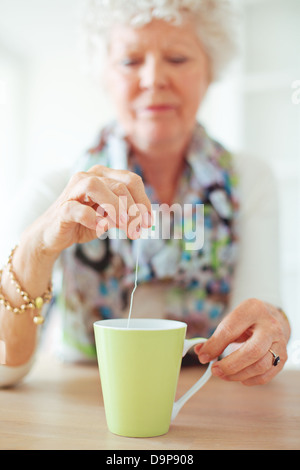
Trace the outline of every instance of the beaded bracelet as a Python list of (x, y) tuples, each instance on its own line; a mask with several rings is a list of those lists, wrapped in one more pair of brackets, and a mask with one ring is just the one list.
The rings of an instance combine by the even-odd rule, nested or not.
[[(2, 305), (9, 311), (15, 314), (21, 314), (28, 310), (41, 310), (44, 304), (50, 302), (52, 295), (52, 285), (50, 284), (47, 290), (43, 296), (39, 296), (35, 299), (31, 299), (29, 295), (21, 286), (17, 280), (12, 267), (12, 262), (13, 256), (17, 248), (17, 245), (12, 251), (8, 259), (7, 266), (8, 272), (10, 276), (11, 283), (15, 285), (17, 293), (19, 293), (23, 299), (25, 303), (18, 307), (13, 307), (0, 291), (0, 305)], [(39, 313), (35, 312), (33, 318), (33, 322), (38, 325), (44, 323), (44, 317)], [(3, 270), (0, 270), (0, 284), (1, 286), (2, 276)]]

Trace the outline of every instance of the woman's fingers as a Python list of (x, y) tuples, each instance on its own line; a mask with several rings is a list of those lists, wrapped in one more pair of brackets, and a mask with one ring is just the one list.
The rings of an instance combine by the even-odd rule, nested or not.
[[(212, 336), (205, 344), (196, 346), (195, 351), (199, 356), (200, 362), (206, 363), (219, 356), (229, 345), (238, 341), (243, 338), (242, 344), (236, 349), (228, 355), (224, 357), (212, 366), (212, 374), (226, 380), (235, 381), (239, 381), (248, 385), (252, 385), (266, 383), (278, 373), (282, 368), (287, 359), (286, 342), (279, 324), (278, 320), (269, 312), (264, 303), (255, 299), (249, 299), (241, 304), (222, 321)], [(275, 350), (280, 357), (280, 363), (275, 368), (273, 365), (273, 357), (269, 349)]]
[(274, 358), (273, 357), (269, 350), (267, 352), (261, 359), (250, 366), (240, 371), (239, 373), (230, 375), (219, 374), (214, 371), (214, 375), (217, 375), (221, 378), (228, 381), (237, 381), (241, 382), (245, 385), (251, 386), (254, 385), (262, 385), (268, 383), (272, 379), (282, 370), (287, 359), (286, 349), (281, 347), (279, 343), (274, 343), (270, 349), (276, 349), (276, 353), (280, 356), (280, 360), (279, 364), (275, 368), (273, 365)]
[[(115, 215), (114, 226), (124, 229), (127, 234), (130, 238), (137, 238), (137, 231), (138, 227), (142, 225), (142, 215), (138, 206), (132, 196), (125, 183), (106, 177), (102, 177), (101, 179), (117, 197), (117, 207), (114, 207), (115, 211)], [(109, 212), (108, 206), (106, 204), (102, 204), (105, 210)]]
[[(256, 377), (260, 377), (267, 373), (271, 370), (272, 372), (277, 373), (279, 369), (275, 371), (273, 368), (273, 356), (267, 349), (256, 361), (254, 357), (250, 355), (248, 360), (244, 361), (239, 358), (234, 357), (234, 352), (226, 358), (213, 365), (212, 369), (213, 375), (217, 376), (226, 380), (235, 381), (239, 381), (243, 382), (251, 378)], [(244, 367), (243, 366), (246, 362), (248, 365)], [(226, 363), (225, 359), (231, 361)]]
[[(101, 236), (103, 232), (113, 227), (121, 228), (127, 233), (128, 238), (138, 238), (139, 234), (139, 229), (142, 225), (149, 228), (149, 218), (145, 218), (145, 214), (148, 214), (148, 208), (151, 204), (145, 194), (143, 184), (140, 184), (140, 180), (138, 176), (124, 171), (106, 169), (105, 167), (97, 166), (86, 172), (80, 172), (73, 176), (71, 180), (70, 189), (68, 193), (68, 199), (76, 200), (84, 205), (89, 205), (97, 212), (98, 218), (97, 235)], [(144, 201), (147, 205), (140, 202)], [(109, 176), (115, 176), (113, 179)], [(137, 199), (133, 197), (132, 192)]]
[(145, 228), (149, 228), (152, 224), (151, 219), (152, 210), (150, 201), (146, 194), (143, 182), (141, 177), (135, 173), (124, 170), (115, 170), (99, 165), (91, 167), (88, 173), (96, 175), (110, 182), (113, 191), (117, 190), (118, 193), (118, 183), (121, 190), (122, 196), (124, 192), (124, 188), (126, 188), (130, 197), (128, 200), (128, 215), (132, 218), (140, 217), (140, 222)]
[(195, 347), (195, 351), (199, 356), (199, 362), (206, 363), (220, 356), (224, 351), (228, 345), (238, 340), (244, 333), (250, 329), (253, 324), (252, 316), (244, 314), (243, 303), (239, 307), (234, 310), (223, 319), (207, 342), (202, 345), (198, 345)]
[(143, 183), (140, 177), (129, 171), (113, 170), (98, 165), (85, 172), (78, 172), (74, 174), (60, 196), (40, 218), (40, 225), (43, 235), (45, 249), (57, 256), (61, 251), (75, 243), (83, 243), (102, 236), (109, 228), (121, 228), (130, 239), (140, 238), (139, 228), (143, 227), (148, 228), (152, 226), (151, 213), (151, 204), (146, 195)]
[(283, 369), (286, 359), (281, 359), (285, 357), (284, 350), (280, 357), (280, 361), (278, 365), (274, 368), (273, 362), (273, 358), (269, 350), (260, 360), (254, 363), (250, 366), (246, 368), (235, 374), (230, 374), (226, 375), (220, 367), (212, 368), (212, 374), (224, 380), (229, 381), (238, 381), (245, 385), (251, 386), (254, 385), (262, 385), (267, 383), (271, 380)]
[(269, 336), (265, 334), (265, 332), (261, 329), (259, 329), (254, 331), (252, 336), (238, 348), (238, 349), (219, 361), (217, 366), (219, 370), (221, 370), (224, 375), (233, 375), (261, 360), (266, 354), (272, 343), (272, 341)]

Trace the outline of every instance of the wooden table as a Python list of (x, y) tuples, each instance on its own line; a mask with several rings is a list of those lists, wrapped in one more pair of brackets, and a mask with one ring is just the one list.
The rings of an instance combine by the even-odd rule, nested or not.
[[(111, 434), (106, 427), (105, 415), (97, 366), (87, 365), (62, 364), (54, 357), (39, 357), (33, 370), (25, 381), (16, 388), (0, 390), (0, 449), (25, 449), (29, 450), (52, 449), (150, 450), (152, 451), (167, 450), (228, 449), (300, 449), (300, 371), (285, 370), (268, 385), (253, 387), (246, 387), (238, 383), (224, 382), (214, 377), (183, 408), (171, 426), (168, 434), (158, 437), (143, 439), (124, 438)], [(193, 366), (182, 369), (178, 386), (178, 397), (197, 379), (202, 368)]]

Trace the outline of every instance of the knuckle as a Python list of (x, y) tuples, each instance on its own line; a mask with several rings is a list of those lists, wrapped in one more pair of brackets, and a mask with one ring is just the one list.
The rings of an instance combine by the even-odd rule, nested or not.
[(261, 310), (262, 306), (264, 305), (262, 301), (261, 301), (256, 298), (250, 298), (244, 301), (244, 306), (245, 306), (247, 310), (254, 312)]
[(227, 375), (231, 375), (235, 374), (239, 372), (239, 366), (233, 362), (228, 362), (225, 366), (225, 363), (222, 369), (224, 374)]
[(75, 184), (82, 180), (82, 179), (86, 177), (86, 173), (84, 171), (80, 171), (75, 173), (71, 176), (70, 181), (71, 184)]
[(98, 177), (93, 175), (87, 178), (86, 185), (86, 190), (92, 193), (96, 191), (99, 187), (99, 183), (100, 181)]
[(231, 326), (228, 321), (224, 321), (220, 323), (217, 328), (217, 331), (220, 337), (225, 339), (226, 341), (226, 338), (231, 338), (233, 334), (233, 330)]
[(242, 305), (246, 307), (251, 307), (255, 302), (256, 304), (256, 300), (258, 299), (254, 298), (248, 298), (242, 302)]
[(139, 175), (135, 173), (131, 172), (129, 175), (128, 182), (128, 187), (130, 188), (139, 186), (143, 186), (143, 181), (140, 175)]
[(271, 317), (271, 324), (270, 329), (272, 336), (276, 338), (280, 338), (282, 335), (282, 328), (280, 324), (279, 320), (272, 316)]
[(87, 171), (90, 173), (98, 172), (104, 170), (106, 167), (102, 165), (98, 164), (94, 165)]
[(142, 177), (139, 175), (135, 173), (131, 173), (131, 174), (133, 178), (133, 179), (136, 183), (143, 184)]
[(114, 191), (115, 192), (119, 195), (126, 195), (127, 193), (127, 188), (125, 183), (117, 181), (115, 181), (112, 185), (111, 187)]

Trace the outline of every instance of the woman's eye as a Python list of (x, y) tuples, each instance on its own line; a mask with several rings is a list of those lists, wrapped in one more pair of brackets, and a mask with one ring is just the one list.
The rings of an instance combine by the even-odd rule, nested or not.
[(172, 56), (168, 58), (168, 61), (175, 64), (181, 64), (187, 62), (188, 59), (186, 57), (182, 56)]

